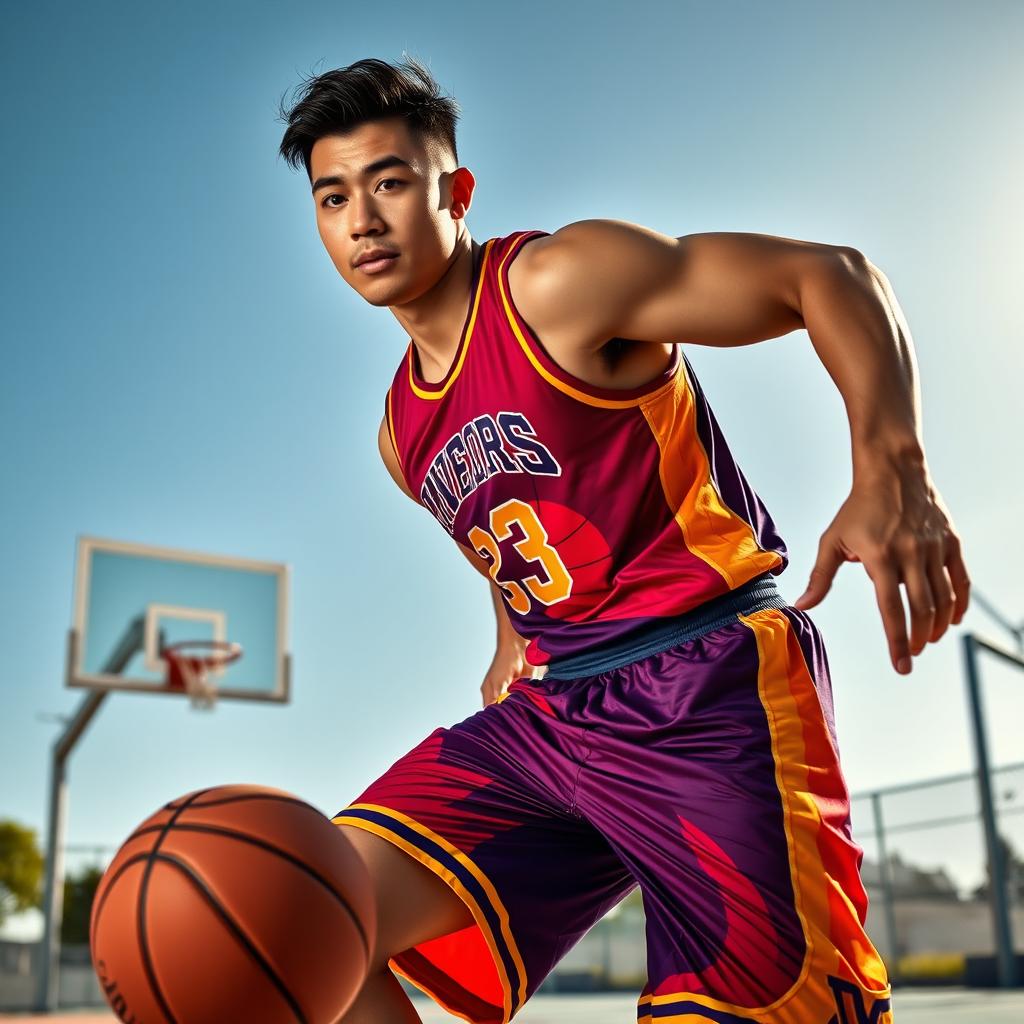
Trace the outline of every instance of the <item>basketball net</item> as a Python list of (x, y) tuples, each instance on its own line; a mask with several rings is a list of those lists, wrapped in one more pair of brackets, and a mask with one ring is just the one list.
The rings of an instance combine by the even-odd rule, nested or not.
[[(210, 710), (216, 705), (217, 687), (210, 677), (211, 670), (220, 669), (241, 657), (242, 645), (233, 642), (206, 640), (178, 642), (163, 649), (162, 654), (168, 665), (167, 681), (170, 690), (185, 690), (194, 709)], [(208, 653), (201, 654), (191, 653), (194, 648), (206, 649)]]

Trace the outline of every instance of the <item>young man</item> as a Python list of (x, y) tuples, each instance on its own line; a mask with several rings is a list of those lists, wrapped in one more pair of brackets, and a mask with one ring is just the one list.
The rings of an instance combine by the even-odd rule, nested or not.
[[(567, 950), (638, 883), (646, 913), (648, 978), (638, 1002), (638, 1021), (882, 1024), (892, 1019), (886, 970), (863, 929), (867, 905), (836, 743), (829, 671), (821, 635), (806, 612), (825, 596), (842, 561), (862, 561), (874, 584), (893, 665), (901, 672), (967, 610), (969, 583), (957, 536), (926, 468), (910, 334), (886, 277), (855, 249), (761, 235), (703, 234), (672, 238), (628, 223), (595, 220), (475, 242), (465, 223), (476, 181), (456, 156), (456, 108), (418, 63), (366, 60), (312, 79), (290, 111), (280, 153), (309, 174), (320, 237), (342, 278), (370, 303), (388, 307), (411, 338), (385, 400), (379, 452), (399, 487), (431, 513), (489, 581), (499, 624), (497, 650), (483, 685), (484, 708), (451, 728), (437, 728), (336, 816), (373, 876), (380, 925), (371, 970), (343, 1024), (396, 1024), (420, 1020), (392, 972), (400, 972), (454, 1014), (479, 1024), (508, 1023)], [(681, 343), (740, 346), (805, 328), (846, 403), (852, 435), (853, 489), (822, 538), (808, 590), (792, 605), (774, 587), (789, 558), (770, 516), (734, 462)], [(899, 584), (906, 586), (911, 624), (908, 635)]]

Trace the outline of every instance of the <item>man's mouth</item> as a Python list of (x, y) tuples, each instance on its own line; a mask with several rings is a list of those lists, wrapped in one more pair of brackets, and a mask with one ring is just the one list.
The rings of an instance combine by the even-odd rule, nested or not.
[(375, 274), (391, 266), (397, 261), (398, 255), (396, 255), (382, 257), (363, 262), (357, 265), (357, 269), (367, 274)]

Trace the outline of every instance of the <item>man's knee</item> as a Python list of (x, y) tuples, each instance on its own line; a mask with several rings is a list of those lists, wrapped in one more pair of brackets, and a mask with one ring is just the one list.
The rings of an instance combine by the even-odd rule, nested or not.
[(339, 824), (345, 835), (362, 859), (372, 880), (374, 901), (377, 911), (376, 939), (371, 954), (369, 970), (374, 973), (387, 969), (388, 961), (398, 953), (428, 940), (461, 929), (473, 923), (473, 917), (465, 903), (444, 881), (411, 855), (382, 837), (355, 826)]
[(380, 1024), (383, 1020), (391, 1024), (421, 1024), (421, 1019), (397, 978), (390, 970), (370, 971), (366, 977), (359, 991), (347, 1011), (336, 1024)]

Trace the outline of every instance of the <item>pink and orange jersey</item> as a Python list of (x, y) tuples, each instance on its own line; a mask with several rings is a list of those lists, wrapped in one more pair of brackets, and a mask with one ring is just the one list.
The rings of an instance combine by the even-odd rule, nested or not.
[(736, 464), (690, 364), (678, 343), (663, 374), (639, 389), (613, 390), (586, 383), (558, 366), (517, 310), (509, 288), (508, 267), (529, 241), (547, 232), (521, 231), (483, 243), (474, 268), (472, 297), (454, 360), (444, 381), (431, 384), (421, 377), (411, 340), (384, 402), (388, 428), (405, 480), (418, 500), (453, 538), (476, 553), (503, 594), (514, 629), (530, 642), (525, 656), (536, 666), (597, 649), (663, 619), (679, 615), (764, 573), (780, 575), (788, 563), (787, 549), (765, 507)]

